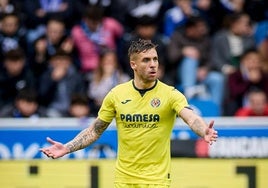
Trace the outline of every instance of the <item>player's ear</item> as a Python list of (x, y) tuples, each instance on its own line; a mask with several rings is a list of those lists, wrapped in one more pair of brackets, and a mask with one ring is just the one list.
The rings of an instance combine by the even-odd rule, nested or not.
[(135, 61), (130, 61), (130, 65), (133, 70), (137, 69), (136, 68), (136, 64)]

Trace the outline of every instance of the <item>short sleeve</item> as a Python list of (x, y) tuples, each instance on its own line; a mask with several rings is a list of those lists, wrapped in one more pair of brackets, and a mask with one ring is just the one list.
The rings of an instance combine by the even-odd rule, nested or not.
[(189, 106), (188, 102), (186, 98), (182, 93), (177, 90), (178, 89), (173, 88), (170, 94), (170, 97), (171, 101), (170, 99), (171, 105), (173, 110), (177, 112), (177, 114), (180, 113), (181, 110), (186, 107)]
[(112, 91), (110, 91), (106, 96), (103, 101), (102, 105), (98, 113), (98, 118), (99, 118), (104, 121), (107, 122), (111, 122), (115, 116), (115, 109), (114, 100), (114, 96)]

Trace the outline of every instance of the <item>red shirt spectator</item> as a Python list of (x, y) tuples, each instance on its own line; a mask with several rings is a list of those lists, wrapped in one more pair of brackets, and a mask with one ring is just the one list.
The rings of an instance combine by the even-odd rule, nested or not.
[(268, 107), (267, 98), (264, 91), (263, 91), (259, 89), (254, 89), (256, 90), (251, 90), (248, 95), (248, 102), (249, 102), (248, 106), (238, 109), (236, 113), (235, 112), (235, 116), (268, 116)]
[(103, 17), (103, 14), (100, 8), (96, 7), (89, 7), (86, 12), (84, 18), (80, 25), (73, 26), (72, 32), (72, 36), (74, 40), (74, 44), (78, 52), (78, 56), (81, 63), (81, 71), (86, 72), (94, 70), (98, 65), (100, 52), (103, 47), (112, 49), (116, 49), (116, 43), (117, 39), (123, 35), (123, 27), (118, 21), (113, 18), (107, 17)]

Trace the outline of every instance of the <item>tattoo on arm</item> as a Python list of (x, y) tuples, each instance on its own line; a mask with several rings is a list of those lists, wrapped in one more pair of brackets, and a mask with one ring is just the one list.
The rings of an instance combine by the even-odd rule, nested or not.
[(205, 133), (204, 130), (204, 123), (200, 118), (196, 118), (193, 122), (191, 126), (191, 128), (195, 133), (201, 137), (204, 137)]
[(199, 136), (203, 138), (204, 138), (207, 125), (203, 119), (194, 112), (188, 108), (185, 108), (180, 111), (179, 115), (190, 128)]
[(97, 140), (106, 129), (110, 123), (106, 122), (103, 121), (97, 118), (93, 123), (93, 124), (79, 133), (74, 139), (64, 145), (69, 149), (69, 153), (82, 149), (93, 143), (93, 142)]

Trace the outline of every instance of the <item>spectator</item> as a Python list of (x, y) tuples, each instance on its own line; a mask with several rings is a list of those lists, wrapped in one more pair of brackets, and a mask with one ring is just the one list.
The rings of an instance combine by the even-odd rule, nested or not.
[(174, 7), (171, 8), (167, 10), (164, 16), (164, 27), (163, 31), (164, 33), (167, 37), (171, 37), (171, 36), (176, 29), (176, 28), (181, 27), (183, 26), (188, 18), (189, 17), (198, 16), (199, 14), (197, 10), (193, 9), (192, 4), (192, 0), (174, 0)]
[(36, 29), (41, 26), (41, 27), (45, 25), (50, 18), (55, 18), (55, 17), (63, 19), (68, 25), (70, 27), (72, 26), (73, 22), (72, 15), (73, 17), (73, 7), (72, 0), (52, 0), (54, 1), (48, 0), (25, 0), (24, 5), (24, 9), (23, 9), (26, 15), (26, 21), (25, 21), (27, 28), (35, 30)]
[(158, 23), (156, 19), (156, 18), (145, 15), (138, 18), (137, 18), (135, 22), (135, 26), (133, 31), (128, 33), (125, 33), (122, 42), (123, 44), (121, 48), (122, 49), (121, 56), (122, 54), (121, 63), (124, 71), (126, 72), (132, 77), (133, 72), (130, 67), (128, 58), (127, 54), (127, 50), (131, 43), (131, 41), (139, 39), (139, 38), (147, 40), (151, 40), (153, 42), (158, 44), (158, 48), (157, 50), (159, 57), (159, 61), (163, 66), (167, 66), (168, 65), (166, 56), (168, 39), (163, 35), (158, 32)]
[(259, 89), (253, 89), (248, 92), (248, 105), (240, 108), (236, 111), (235, 116), (247, 116), (245, 117), (254, 116), (268, 116), (268, 108), (267, 97), (264, 91), (263, 91)]
[(175, 31), (171, 37), (170, 42), (168, 46), (168, 54), (170, 62), (174, 64), (177, 69), (177, 79), (178, 85), (177, 87), (183, 91), (187, 98), (192, 98), (196, 96), (203, 97), (207, 98), (207, 92), (213, 101), (214, 102), (221, 107), (223, 99), (224, 81), (224, 77), (219, 73), (215, 71), (210, 70), (210, 62), (208, 54), (210, 50), (210, 41), (208, 35), (208, 28), (204, 20), (200, 17), (193, 17), (188, 19), (183, 30), (179, 29)]
[(268, 20), (264, 20), (264, 21), (257, 22), (255, 27), (254, 34), (257, 48), (260, 53), (261, 54), (264, 68), (265, 71), (268, 72)]
[(39, 88), (40, 104), (44, 105), (48, 110), (48, 116), (53, 117), (57, 117), (64, 116), (67, 112), (70, 104), (72, 93), (81, 93), (85, 92), (85, 83), (81, 75), (77, 71), (72, 63), (73, 63), (72, 59), (70, 55), (63, 51), (59, 51), (52, 56), (49, 61), (49, 65), (48, 70), (41, 75), (40, 79)]
[(265, 20), (255, 23), (254, 36), (256, 44), (257, 47), (261, 45), (261, 44), (268, 36), (268, 19), (266, 20)]
[(103, 100), (105, 96), (111, 88), (119, 84), (127, 81), (130, 79), (128, 75), (122, 72), (118, 62), (117, 56), (115, 52), (115, 51), (108, 50), (103, 52), (101, 56), (100, 62), (98, 68), (94, 71), (93, 76), (89, 83), (88, 92), (88, 94), (89, 98), (93, 100), (96, 108), (95, 112), (96, 111), (97, 112), (102, 103)]
[[(20, 3), (16, 1), (8, 0), (1, 0), (0, 3), (0, 19), (2, 19), (3, 15), (13, 13), (22, 11), (20, 9)], [(22, 16), (21, 14), (20, 16)]]
[(243, 13), (235, 13), (229, 15), (225, 17), (226, 26), (222, 29), (216, 32), (213, 38), (212, 46), (211, 51), (211, 59), (213, 68), (218, 71), (224, 73), (222, 74), (227, 75), (235, 71), (239, 66), (239, 56), (246, 50), (255, 47), (255, 43), (254, 38), (252, 32), (252, 28), (250, 24), (250, 18), (247, 14)]
[(23, 118), (31, 118), (46, 117), (46, 109), (42, 107), (38, 104), (37, 95), (36, 91), (32, 89), (23, 89), (19, 91), (18, 94), (15, 99), (14, 104), (10, 104), (4, 107), (0, 113), (0, 117), (4, 117)]
[(261, 65), (261, 59), (259, 54), (255, 49), (253, 50), (249, 50), (243, 53), (243, 54), (240, 59), (240, 68), (233, 73), (229, 75), (228, 80), (228, 97), (226, 103), (226, 111), (225, 115), (230, 116), (234, 115), (237, 110), (247, 104), (248, 99), (246, 94), (250, 91), (251, 88), (258, 88), (262, 90), (267, 94), (268, 94), (268, 74), (263, 72)]
[(245, 4), (245, 0), (221, 0), (219, 1), (222, 6), (222, 7), (226, 12), (227, 13), (239, 13), (244, 11), (243, 9)]
[(36, 40), (32, 46), (34, 47), (33, 52), (31, 56), (31, 67), (37, 78), (47, 69), (47, 61), (49, 60), (50, 56), (54, 55), (58, 50), (62, 50), (72, 55), (73, 53), (73, 42), (71, 38), (67, 33), (67, 31), (64, 22), (60, 19), (55, 18), (51, 18), (47, 23), (46, 28), (46, 34), (40, 37)]
[(263, 64), (263, 68), (266, 73), (268, 73), (268, 34), (266, 38), (266, 40), (265, 38), (259, 46), (258, 45), (258, 50), (261, 56)]
[(217, 12), (217, 4), (215, 1), (211, 0), (194, 0), (192, 4), (194, 11), (195, 9), (198, 13), (198, 16), (202, 17), (206, 22), (209, 28), (210, 28), (210, 32), (209, 35), (213, 35), (219, 28), (218, 27), (219, 22), (220, 24), (219, 12)]
[(102, 8), (98, 6), (88, 6), (86, 10), (83, 18), (80, 24), (73, 27), (72, 31), (72, 35), (74, 42), (75, 47), (77, 51), (81, 64), (81, 70), (84, 72), (89, 73), (96, 69), (98, 65), (100, 52), (102, 48), (108, 48), (116, 50), (117, 46), (117, 41), (123, 34), (123, 26), (116, 20), (110, 17), (104, 17)]
[(26, 66), (26, 61), (24, 52), (20, 49), (14, 49), (7, 52), (4, 57), (4, 68), (0, 73), (0, 106), (3, 107), (3, 105), (12, 104), (19, 91), (25, 88), (34, 88), (36, 87), (36, 83), (33, 74)]
[[(114, 9), (114, 12), (117, 11), (116, 15), (115, 13), (116, 18), (120, 18), (118, 20), (123, 23), (125, 28), (129, 32), (133, 30), (136, 23), (136, 19), (138, 19), (146, 15), (146, 16), (161, 20), (162, 16), (162, 9), (165, 2), (164, 0), (145, 0), (147, 1), (141, 0), (134, 0), (132, 1), (127, 1), (119, 3), (116, 2), (116, 4), (110, 8), (115, 8)], [(120, 7), (120, 3), (123, 10), (117, 8), (121, 8), (119, 7), (115, 7), (119, 4)], [(120, 2), (120, 0), (116, 0), (116, 1)]]
[(86, 118), (92, 115), (91, 112), (90, 103), (88, 98), (85, 94), (77, 93), (79, 94), (74, 94), (71, 96), (71, 100), (70, 105), (69, 107), (67, 116), (69, 117), (82, 118)]
[(3, 59), (3, 54), (13, 49), (20, 48), (24, 49), (26, 54), (28, 53), (27, 50), (26, 29), (20, 25), (20, 19), (16, 13), (8, 13), (4, 15), (3, 16), (1, 21), (0, 36), (0, 59)]

